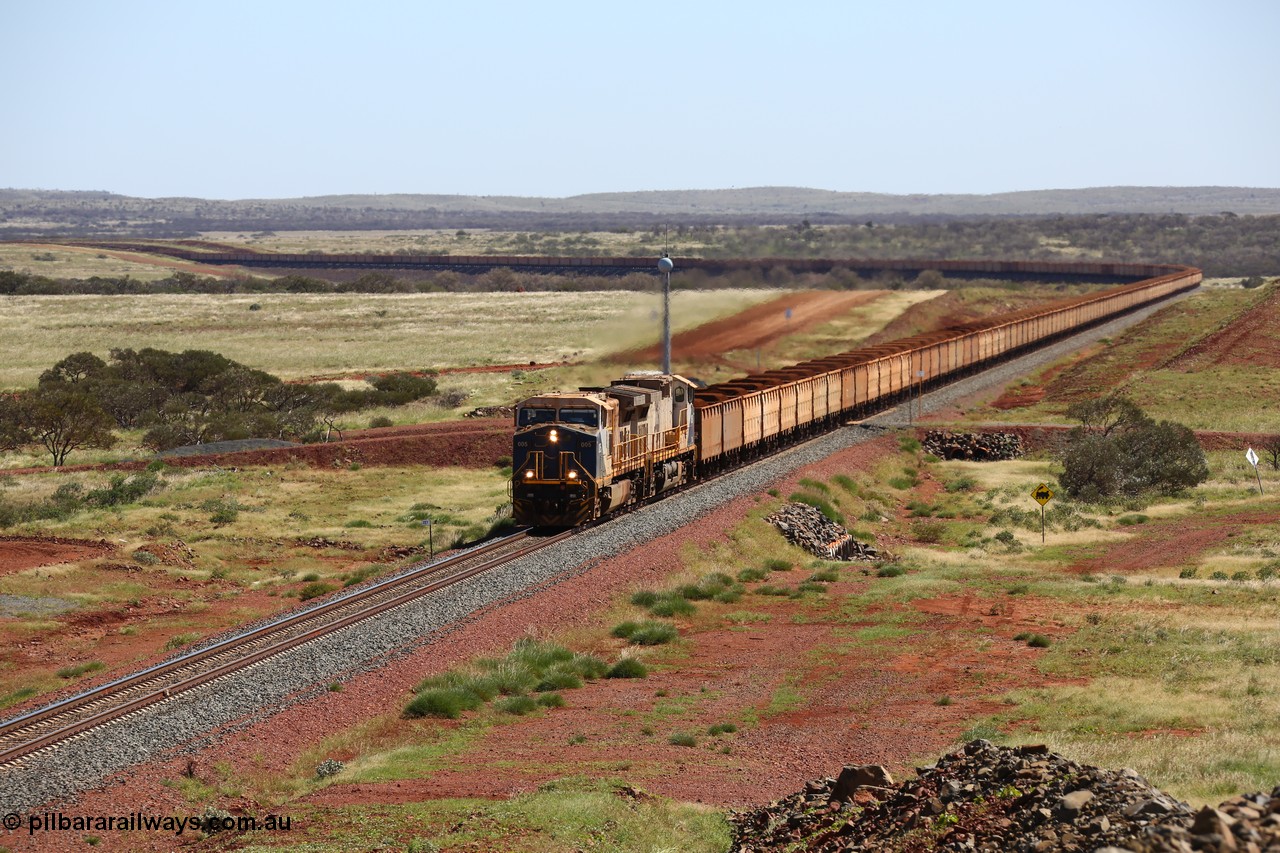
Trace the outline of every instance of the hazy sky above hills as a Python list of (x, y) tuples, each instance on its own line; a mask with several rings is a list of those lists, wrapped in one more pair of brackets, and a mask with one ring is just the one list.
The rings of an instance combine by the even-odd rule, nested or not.
[(6, 82), (0, 147), (0, 186), (233, 199), (352, 193), (421, 193), (561, 196), (608, 191), (783, 186), (894, 193), (977, 193), (1119, 185), (1280, 187), (1280, 3), (1275, 0), (1083, 0), (1067, 3), (960, 0), (789, 2), (379, 2), (182, 2), (0, 0), (0, 78)]

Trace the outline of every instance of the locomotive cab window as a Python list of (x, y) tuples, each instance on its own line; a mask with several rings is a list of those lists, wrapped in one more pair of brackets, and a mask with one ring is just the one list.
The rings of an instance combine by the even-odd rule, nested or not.
[(599, 418), (597, 409), (573, 408), (564, 408), (560, 410), (560, 419), (561, 423), (582, 425), (594, 428), (599, 427)]
[(674, 389), (673, 397), (676, 403), (684, 403), (686, 394), (684, 386), (677, 385)]
[(520, 409), (518, 424), (522, 427), (543, 423), (555, 422), (556, 418), (556, 410), (552, 408), (530, 407)]

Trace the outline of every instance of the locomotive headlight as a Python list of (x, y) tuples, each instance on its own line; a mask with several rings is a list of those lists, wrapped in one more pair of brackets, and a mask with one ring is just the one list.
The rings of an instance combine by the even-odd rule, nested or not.
[(577, 471), (569, 471), (567, 476), (569, 480), (576, 480), (578, 476)]
[(526, 470), (524, 474), (525, 479), (532, 479), (534, 476), (534, 470)]
[(558, 430), (552, 429), (549, 434), (549, 440), (554, 443), (558, 442)]

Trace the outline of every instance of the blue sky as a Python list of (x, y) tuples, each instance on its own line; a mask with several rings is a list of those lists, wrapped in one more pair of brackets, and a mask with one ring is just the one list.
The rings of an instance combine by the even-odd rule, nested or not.
[(1280, 2), (1269, 0), (1018, 2), (646, 2), (417, 2), (42, 0), (0, 0), (4, 131), (0, 135), (0, 187), (110, 191), (129, 195), (270, 198), (346, 193), (427, 193), (563, 197), (589, 192), (775, 186), (897, 193), (977, 193), (1119, 185), (1280, 187)]

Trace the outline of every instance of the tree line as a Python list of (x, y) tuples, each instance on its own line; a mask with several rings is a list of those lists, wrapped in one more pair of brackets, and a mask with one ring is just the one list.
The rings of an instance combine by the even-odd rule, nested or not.
[(336, 383), (286, 383), (274, 375), (244, 365), (208, 350), (188, 350), (178, 353), (148, 348), (111, 350), (107, 361), (89, 352), (72, 353), (41, 374), (35, 390), (0, 397), (0, 449), (10, 450), (35, 443), (50, 454), (53, 466), (63, 466), (71, 452), (81, 448), (107, 448), (117, 443), (116, 430), (144, 430), (142, 444), (156, 451), (216, 441), (252, 438), (318, 440), (327, 436), (336, 416), (376, 406), (397, 406), (437, 394), (435, 378), (400, 372), (372, 378), (367, 389), (346, 389)]

